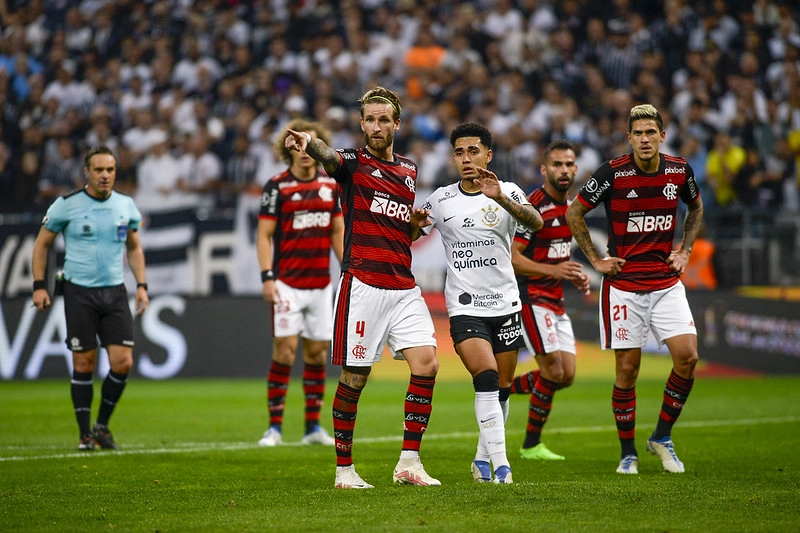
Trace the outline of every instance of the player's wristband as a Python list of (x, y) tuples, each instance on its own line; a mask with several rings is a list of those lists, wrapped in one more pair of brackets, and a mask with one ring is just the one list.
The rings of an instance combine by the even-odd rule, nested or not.
[(33, 283), (33, 290), (34, 292), (41, 289), (47, 289), (47, 285), (45, 281), (43, 280), (34, 280)]
[(312, 139), (311, 135), (307, 132), (302, 132), (306, 138), (307, 145), (308, 144), (310, 143)]
[(137, 283), (137, 289), (141, 287), (142, 289), (143, 287), (146, 292), (148, 289), (148, 284), (145, 282), (141, 283)]
[(273, 270), (262, 270), (261, 273), (261, 277), (262, 283), (268, 281), (274, 280), (275, 276)]

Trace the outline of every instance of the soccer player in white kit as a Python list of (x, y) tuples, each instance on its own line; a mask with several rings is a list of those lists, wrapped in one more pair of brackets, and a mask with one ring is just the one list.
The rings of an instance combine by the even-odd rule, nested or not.
[(543, 226), (542, 217), (527, 200), (523, 191), (514, 183), (501, 181), (486, 168), (492, 157), (492, 135), (485, 126), (475, 123), (457, 125), (449, 138), (453, 148), (453, 159), (461, 178), (459, 182), (437, 189), (421, 207), (428, 212), (429, 225), (418, 231), (427, 236), (434, 227), (440, 232), (448, 261), (445, 289), (446, 304), (450, 321), (450, 331), (456, 351), (472, 376), (475, 393), (475, 415), (480, 431), (477, 452), (471, 466), (473, 477), (479, 482), (490, 482), (494, 471), (494, 483), (512, 483), (512, 473), (506, 453), (504, 426), (511, 383), (515, 373), (518, 350), (524, 346), (520, 318), (521, 301), (511, 261), (511, 246), (518, 223), (536, 231)]

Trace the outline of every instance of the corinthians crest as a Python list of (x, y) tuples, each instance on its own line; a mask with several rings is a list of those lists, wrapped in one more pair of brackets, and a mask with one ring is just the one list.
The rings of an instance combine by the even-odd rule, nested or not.
[(488, 205), (487, 207), (481, 209), (484, 214), (482, 218), (483, 224), (490, 228), (494, 227), (500, 222), (500, 218), (497, 213), (499, 210), (499, 206)]

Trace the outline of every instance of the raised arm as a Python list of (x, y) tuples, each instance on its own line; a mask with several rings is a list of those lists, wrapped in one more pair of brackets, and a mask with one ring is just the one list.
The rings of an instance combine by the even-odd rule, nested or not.
[(507, 211), (516, 221), (530, 230), (537, 231), (541, 229), (544, 224), (540, 213), (531, 204), (522, 204), (515, 201), (502, 192), (498, 178), (494, 173), (486, 169), (479, 167), (475, 167), (481, 177), (472, 182), (479, 186), (483, 194), (492, 199)]
[(305, 150), (307, 154), (317, 161), (321, 163), (328, 174), (334, 174), (338, 169), (341, 161), (340, 156), (335, 149), (331, 147), (321, 139), (313, 137), (305, 132), (298, 132), (287, 128), (288, 135), (285, 142), (285, 147), (290, 150), (300, 151)]

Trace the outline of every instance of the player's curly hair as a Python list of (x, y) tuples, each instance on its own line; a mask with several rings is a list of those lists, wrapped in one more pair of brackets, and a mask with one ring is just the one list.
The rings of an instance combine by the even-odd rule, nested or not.
[(276, 156), (288, 165), (292, 164), (292, 157), (290, 152), (285, 146), (286, 138), (289, 136), (288, 129), (300, 132), (314, 133), (320, 139), (330, 146), (331, 140), (331, 133), (329, 129), (319, 122), (301, 118), (295, 118), (289, 122), (277, 137), (273, 145), (273, 149)]
[(663, 121), (661, 116), (657, 109), (652, 104), (641, 104), (633, 107), (630, 112), (628, 122), (628, 131), (631, 132), (633, 122), (637, 120), (648, 119), (653, 119), (657, 124), (659, 131), (663, 131)]
[(402, 114), (402, 109), (398, 95), (394, 92), (381, 86), (376, 86), (376, 87), (366, 92), (359, 100), (361, 106), (360, 111), (363, 119), (365, 104), (372, 103), (390, 104), (393, 109), (393, 119), (396, 121), (400, 119)]

